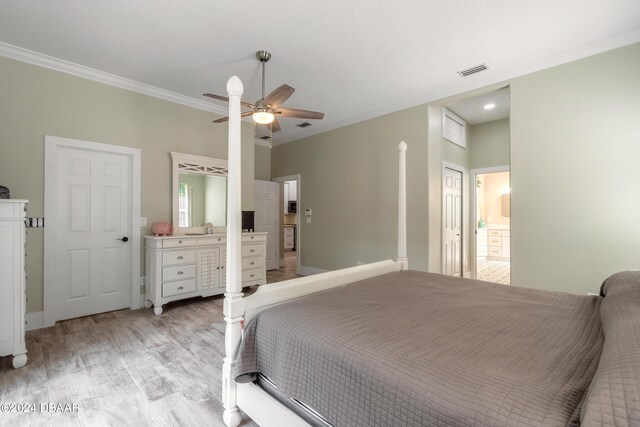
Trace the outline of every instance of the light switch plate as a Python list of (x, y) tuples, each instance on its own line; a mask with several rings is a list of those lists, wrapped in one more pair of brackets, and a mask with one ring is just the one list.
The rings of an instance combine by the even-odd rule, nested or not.
[(308, 208), (310, 209), (305, 209), (305, 216), (311, 216), (312, 214), (312, 209)]
[(147, 225), (147, 217), (141, 217), (140, 220), (140, 226), (142, 227), (146, 227)]
[(311, 223), (311, 217), (306, 217), (306, 223)]

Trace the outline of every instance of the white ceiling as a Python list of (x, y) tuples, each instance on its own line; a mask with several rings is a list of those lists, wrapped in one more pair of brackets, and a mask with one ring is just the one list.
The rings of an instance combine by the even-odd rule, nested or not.
[[(245, 100), (254, 101), (259, 98), (259, 65), (254, 56), (257, 49), (267, 49), (274, 54), (267, 67), (267, 91), (286, 83), (298, 89), (285, 106), (326, 112), (325, 119), (303, 130), (295, 126), (300, 120), (282, 119), (283, 132), (276, 135), (276, 143), (291, 140), (399, 109), (440, 98), (640, 40), (640, 2), (636, 0), (459, 0), (455, 1), (421, 0), (384, 1), (380, 0), (269, 1), (155, 0), (115, 0), (103, 1), (71, 0), (29, 1), (0, 1), (0, 41), (200, 100), (203, 92), (224, 94), (227, 77), (237, 74), (245, 83)], [(485, 62), (491, 70), (463, 79), (455, 72)]]
[[(507, 87), (499, 90), (469, 98), (461, 101), (446, 105), (448, 109), (452, 111), (457, 115), (463, 118), (467, 123), (472, 125), (489, 122), (510, 117), (510, 95), (509, 88)], [(483, 108), (488, 104), (494, 104), (495, 108), (487, 110)]]

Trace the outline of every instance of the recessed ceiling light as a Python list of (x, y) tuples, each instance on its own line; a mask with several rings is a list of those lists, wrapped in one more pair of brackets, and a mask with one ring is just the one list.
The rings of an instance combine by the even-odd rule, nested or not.
[(486, 110), (489, 110), (495, 108), (496, 105), (493, 103), (489, 103), (483, 106), (485, 107), (482, 107)]

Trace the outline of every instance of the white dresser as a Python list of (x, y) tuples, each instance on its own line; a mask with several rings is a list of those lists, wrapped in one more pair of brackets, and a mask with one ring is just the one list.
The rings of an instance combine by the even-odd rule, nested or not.
[[(224, 293), (226, 284), (226, 233), (215, 233), (206, 235), (145, 236), (146, 244), (146, 278), (145, 305), (148, 309), (153, 305), (155, 314), (159, 316), (162, 312), (162, 305), (172, 301), (199, 296), (205, 297)], [(242, 287), (266, 283), (266, 251), (267, 233), (255, 232), (242, 234)]]
[(25, 212), (28, 201), (13, 199), (0, 199), (0, 356), (13, 355), (13, 365), (16, 369), (24, 366), (27, 362), (25, 339), (26, 286), (25, 263)]
[(476, 256), (481, 257), (486, 257), (489, 259), (495, 259), (506, 260), (510, 259), (510, 229), (503, 227), (495, 227), (489, 226), (486, 228), (478, 228), (476, 237), (477, 241), (477, 251)]

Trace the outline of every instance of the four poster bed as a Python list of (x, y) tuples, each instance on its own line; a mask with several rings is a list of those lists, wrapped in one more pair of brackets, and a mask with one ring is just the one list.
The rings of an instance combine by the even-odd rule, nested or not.
[[(538, 425), (640, 425), (640, 393), (636, 378), (640, 378), (640, 272), (625, 272), (614, 275), (603, 284), (601, 296), (581, 296), (500, 285), (408, 270), (406, 251), (406, 221), (405, 142), (399, 144), (398, 258), (262, 286), (252, 295), (243, 298), (241, 280), (241, 210), (239, 197), (228, 198), (227, 276), (224, 311), (226, 325), (223, 388), (224, 420), (227, 426), (239, 426), (242, 410), (261, 426), (305, 426)], [(228, 194), (240, 194), (240, 98), (244, 88), (236, 76), (229, 79), (229, 157)]]

